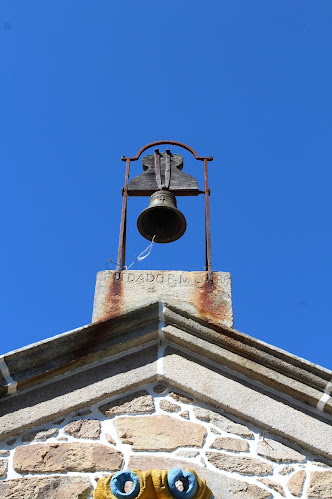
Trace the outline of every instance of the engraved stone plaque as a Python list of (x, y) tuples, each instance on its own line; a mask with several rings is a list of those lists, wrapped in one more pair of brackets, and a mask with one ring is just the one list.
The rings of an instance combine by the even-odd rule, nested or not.
[(202, 318), (218, 324), (222, 324), (232, 327), (233, 323), (231, 288), (231, 281), (230, 274), (226, 272), (213, 272), (213, 284), (207, 283), (207, 272), (160, 271), (136, 270), (121, 271), (120, 280), (116, 280), (116, 271), (101, 271), (97, 276), (92, 323), (117, 316), (140, 306), (154, 301), (171, 299), (173, 303), (176, 302), (177, 306)]

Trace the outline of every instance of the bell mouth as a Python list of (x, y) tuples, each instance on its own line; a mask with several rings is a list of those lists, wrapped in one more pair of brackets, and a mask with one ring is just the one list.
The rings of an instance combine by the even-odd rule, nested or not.
[[(182, 236), (186, 230), (186, 220), (184, 216), (176, 207), (176, 203), (175, 196), (168, 191), (165, 197), (165, 192), (161, 191), (158, 191), (151, 196), (150, 204), (149, 207), (142, 211), (137, 220), (137, 227), (142, 236), (148, 240), (158, 243), (167, 243), (174, 242)], [(166, 204), (162, 205), (164, 201)]]

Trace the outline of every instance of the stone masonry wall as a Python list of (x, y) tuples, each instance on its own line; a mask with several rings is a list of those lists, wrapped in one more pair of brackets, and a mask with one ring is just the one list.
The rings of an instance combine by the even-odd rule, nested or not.
[(167, 469), (175, 466), (194, 469), (201, 478), (205, 478), (216, 499), (231, 497), (247, 499), (292, 498), (332, 498), (332, 469), (331, 464), (271, 435), (265, 434), (253, 426), (228, 415), (170, 387), (155, 383), (123, 397), (102, 402), (47, 425), (27, 431), (17, 439), (10, 439), (0, 447), (0, 498), (5, 499), (90, 499), (98, 478), (120, 469), (137, 468), (144, 470), (152, 468)]

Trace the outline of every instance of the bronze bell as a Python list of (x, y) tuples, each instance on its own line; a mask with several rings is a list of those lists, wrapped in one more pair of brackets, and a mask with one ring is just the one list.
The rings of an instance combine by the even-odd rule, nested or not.
[(180, 238), (184, 233), (186, 229), (186, 220), (183, 214), (178, 210), (175, 196), (169, 190), (158, 190), (152, 194), (150, 198), (149, 207), (142, 211), (137, 220), (137, 227), (142, 236), (147, 239), (159, 243), (167, 243), (172, 242)]

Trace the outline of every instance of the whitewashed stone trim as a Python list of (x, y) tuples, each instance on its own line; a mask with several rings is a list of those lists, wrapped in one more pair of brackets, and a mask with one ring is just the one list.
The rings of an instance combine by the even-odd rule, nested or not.
[(0, 371), (3, 377), (7, 383), (7, 395), (10, 395), (16, 392), (17, 388), (17, 382), (13, 380), (11, 376), (7, 365), (5, 361), (4, 356), (0, 356)]
[(162, 300), (159, 303), (159, 322), (158, 326), (159, 336), (158, 353), (157, 368), (157, 377), (159, 380), (163, 380), (164, 368), (163, 370), (164, 354), (166, 346), (166, 342), (164, 332), (164, 328), (166, 327), (165, 318), (165, 304)]
[(320, 409), (318, 410), (323, 411), (325, 406), (327, 402), (332, 400), (331, 394), (332, 390), (332, 378), (326, 385), (324, 392), (324, 393), (321, 398), (317, 404), (317, 409)]

